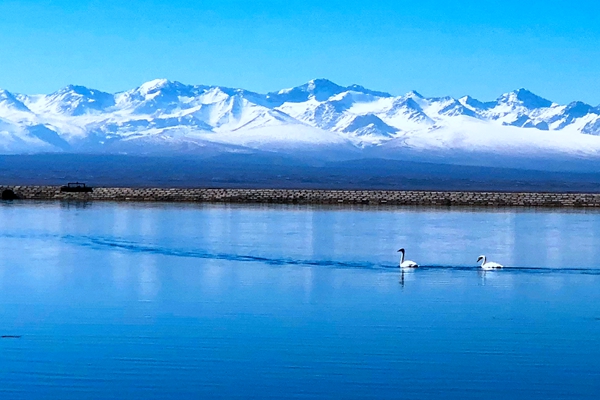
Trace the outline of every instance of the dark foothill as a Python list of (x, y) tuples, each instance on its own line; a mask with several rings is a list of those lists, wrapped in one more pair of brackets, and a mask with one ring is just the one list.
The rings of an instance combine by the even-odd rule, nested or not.
[(20, 198), (15, 194), (13, 190), (7, 189), (6, 189), (2, 191), (2, 200), (16, 200)]
[(19, 335), (2, 335), (1, 338), (4, 339), (18, 339), (22, 337)]

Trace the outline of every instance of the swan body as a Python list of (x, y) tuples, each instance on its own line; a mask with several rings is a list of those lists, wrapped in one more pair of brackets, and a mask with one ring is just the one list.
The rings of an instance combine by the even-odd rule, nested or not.
[(504, 268), (504, 266), (498, 263), (494, 262), (488, 262), (486, 257), (487, 256), (483, 255), (478, 258), (477, 262), (478, 262), (482, 261), (481, 268), (484, 270), (491, 270), (500, 269)]
[(401, 253), (401, 258), (399, 266), (402, 269), (406, 269), (417, 268), (419, 267), (417, 263), (413, 261), (409, 260), (405, 260), (405, 249), (403, 248), (397, 251)]

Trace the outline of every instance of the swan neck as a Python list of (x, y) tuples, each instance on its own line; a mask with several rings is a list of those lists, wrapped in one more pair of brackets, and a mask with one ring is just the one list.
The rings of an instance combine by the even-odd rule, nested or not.
[(484, 256), (482, 262), (481, 266), (482, 264), (482, 266), (486, 264), (487, 261), (486, 256)]
[(405, 252), (403, 251), (401, 251), (401, 256), (400, 263), (401, 265), (404, 261), (405, 257)]

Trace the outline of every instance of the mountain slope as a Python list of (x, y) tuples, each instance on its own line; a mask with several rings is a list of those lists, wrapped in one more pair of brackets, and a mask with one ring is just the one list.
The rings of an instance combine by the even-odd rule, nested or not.
[(506, 160), (513, 158), (565, 157), (592, 159), (600, 158), (600, 108), (576, 101), (566, 105), (557, 104), (524, 89), (508, 92), (491, 101), (481, 101), (468, 96), (457, 99), (448, 96), (429, 98), (413, 91), (399, 97), (358, 85), (342, 86), (325, 79), (317, 79), (293, 88), (262, 94), (243, 89), (203, 85), (190, 85), (159, 78), (124, 92), (113, 94), (72, 84), (49, 95), (26, 95), (0, 90), (0, 153), (66, 152), (150, 154), (203, 154), (262, 151), (289, 154), (311, 154), (313, 158), (332, 159), (378, 157), (402, 159), (435, 156), (459, 159), (463, 154), (477, 154), (480, 161), (492, 154)]

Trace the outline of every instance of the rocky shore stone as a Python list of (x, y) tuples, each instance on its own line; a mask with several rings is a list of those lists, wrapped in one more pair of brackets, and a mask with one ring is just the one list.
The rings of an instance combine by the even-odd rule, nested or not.
[(3, 195), (13, 193), (17, 198), (39, 200), (75, 200), (98, 201), (135, 201), (239, 203), (308, 204), (365, 205), (432, 206), (446, 207), (461, 206), (506, 207), (600, 207), (600, 194), (576, 193), (535, 193), (503, 192), (455, 192), (425, 191), (311, 190), (259, 189), (139, 188), (95, 188), (92, 193), (76, 193), (60, 192), (60, 186), (0, 186)]

